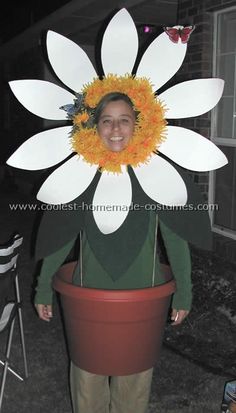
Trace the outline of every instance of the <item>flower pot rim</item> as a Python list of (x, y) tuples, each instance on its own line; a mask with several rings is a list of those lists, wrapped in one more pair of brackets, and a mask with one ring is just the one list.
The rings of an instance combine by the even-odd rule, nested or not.
[(114, 290), (83, 287), (75, 285), (70, 282), (71, 270), (74, 266), (76, 264), (72, 262), (63, 265), (55, 275), (53, 281), (53, 286), (56, 291), (63, 295), (82, 300), (99, 301), (125, 302), (136, 301), (146, 301), (155, 300), (158, 298), (163, 298), (170, 295), (175, 292), (176, 284), (173, 279), (157, 286), (137, 289), (120, 289)]

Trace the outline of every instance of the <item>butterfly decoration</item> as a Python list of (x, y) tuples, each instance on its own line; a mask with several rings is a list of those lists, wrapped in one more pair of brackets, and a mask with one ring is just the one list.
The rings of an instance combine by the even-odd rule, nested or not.
[(67, 114), (69, 117), (74, 115), (75, 113), (75, 104), (66, 104), (62, 106), (58, 109), (61, 109), (67, 112)]
[(163, 28), (165, 32), (173, 43), (178, 43), (180, 40), (181, 42), (182, 43), (187, 43), (189, 39), (191, 34), (195, 28), (195, 25), (185, 26), (179, 25), (175, 25), (177, 26), (169, 27), (165, 27)]
[(59, 108), (67, 112), (67, 117), (68, 119), (73, 121), (74, 117), (80, 112), (81, 113), (85, 110), (89, 116), (88, 120), (82, 122), (83, 127), (86, 128), (90, 128), (94, 127), (94, 114), (95, 110), (96, 109), (87, 107), (85, 104), (84, 98), (85, 98), (84, 94), (79, 93), (75, 93), (76, 99), (74, 99), (74, 103), (70, 104), (65, 104)]
[(74, 103), (72, 104), (65, 104), (59, 108), (67, 112), (67, 117), (71, 119), (72, 118), (82, 109), (84, 96), (81, 94), (77, 93), (76, 95), (76, 99), (74, 99)]

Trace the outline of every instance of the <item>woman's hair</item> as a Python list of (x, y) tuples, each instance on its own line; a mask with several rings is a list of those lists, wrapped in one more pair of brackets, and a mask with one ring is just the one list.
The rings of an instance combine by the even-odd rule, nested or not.
[(111, 102), (119, 101), (122, 100), (125, 102), (134, 110), (135, 118), (137, 117), (137, 113), (134, 109), (134, 106), (130, 98), (126, 94), (119, 92), (113, 92), (106, 94), (99, 102), (95, 110), (94, 117), (94, 121), (95, 125), (97, 125), (99, 121), (101, 114), (107, 105)]

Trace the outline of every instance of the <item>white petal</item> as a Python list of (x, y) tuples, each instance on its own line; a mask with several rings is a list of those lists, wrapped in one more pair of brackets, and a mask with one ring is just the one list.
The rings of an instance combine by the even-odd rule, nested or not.
[(167, 140), (161, 144), (158, 150), (170, 158), (175, 162), (185, 168), (195, 171), (207, 171), (219, 168), (228, 163), (227, 159), (223, 152), (213, 143), (199, 134), (190, 130), (181, 127), (171, 126), (167, 126)]
[(95, 165), (90, 166), (89, 164), (84, 161), (82, 157), (74, 156), (62, 165), (57, 169), (49, 176), (41, 187), (37, 195), (37, 197), (40, 201), (51, 204), (60, 204), (67, 203), (73, 200), (85, 191), (91, 182), (97, 170), (97, 166)]
[(112, 19), (108, 25), (104, 34), (101, 49), (101, 58), (105, 75), (106, 74), (111, 73), (119, 75), (123, 75), (127, 73), (131, 73), (136, 59), (138, 48), (138, 34), (134, 23), (130, 15), (127, 10), (123, 8)]
[(155, 91), (165, 84), (178, 70), (182, 64), (186, 53), (186, 49), (187, 45), (182, 43), (175, 44), (171, 42), (166, 33), (162, 33), (151, 43), (143, 55), (138, 67), (137, 71), (136, 76), (149, 78), (153, 86), (153, 90)]
[(47, 36), (47, 45), (48, 57), (51, 64), (55, 72), (58, 77), (63, 83), (74, 91), (79, 92), (84, 84), (93, 80), (93, 78), (97, 76), (96, 72), (90, 60), (84, 50), (77, 45), (77, 44), (63, 36), (57, 33), (52, 31), (48, 31)]
[(122, 174), (117, 175), (105, 172), (103, 172), (95, 192), (93, 202), (93, 210), (94, 218), (100, 231), (105, 234), (109, 234), (117, 230), (123, 223), (129, 211), (132, 197), (132, 190), (129, 176), (125, 169)]
[(187, 200), (187, 193), (184, 181), (174, 167), (161, 157), (157, 155), (153, 155), (149, 163), (138, 167), (133, 168), (136, 175), (142, 188), (147, 195), (158, 203), (171, 206), (176, 205), (185, 205)]
[(200, 115), (209, 111), (217, 104), (222, 95), (224, 86), (224, 81), (221, 79), (215, 78), (213, 79), (196, 79), (183, 82), (174, 86), (162, 93), (159, 97), (165, 104), (168, 110), (167, 111), (166, 117), (170, 119), (191, 117)]
[(68, 136), (71, 131), (71, 126), (65, 126), (41, 132), (33, 136), (20, 146), (7, 161), (7, 164), (17, 168), (29, 170), (37, 170), (47, 168), (57, 164), (71, 154), (72, 152), (70, 141)]
[(62, 88), (50, 82), (39, 80), (29, 79), (24, 80), (18, 80), (9, 82), (12, 91), (16, 97), (25, 108), (34, 114), (45, 119), (56, 120), (62, 120), (67, 119), (67, 115), (65, 111), (59, 108), (62, 106), (69, 103), (73, 103), (75, 96), (69, 92)]

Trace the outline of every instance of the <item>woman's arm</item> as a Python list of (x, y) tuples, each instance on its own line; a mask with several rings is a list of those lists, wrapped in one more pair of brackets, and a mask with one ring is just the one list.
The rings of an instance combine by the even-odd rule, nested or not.
[(180, 324), (183, 320), (188, 314), (191, 308), (192, 300), (192, 293), (191, 270), (191, 260), (189, 248), (188, 243), (167, 227), (164, 223), (160, 221), (160, 228), (166, 251), (168, 258), (176, 283), (177, 288), (175, 293), (173, 297), (172, 306), (172, 311), (171, 318), (174, 325)]
[(38, 313), (39, 317), (45, 321), (49, 321), (52, 316), (52, 302), (53, 292), (51, 282), (52, 284), (52, 277), (63, 263), (68, 255), (73, 246), (75, 242), (76, 238), (75, 238), (54, 253), (45, 258), (43, 261), (40, 273), (38, 277), (38, 281), (36, 289), (36, 293), (34, 301), (36, 309)]

